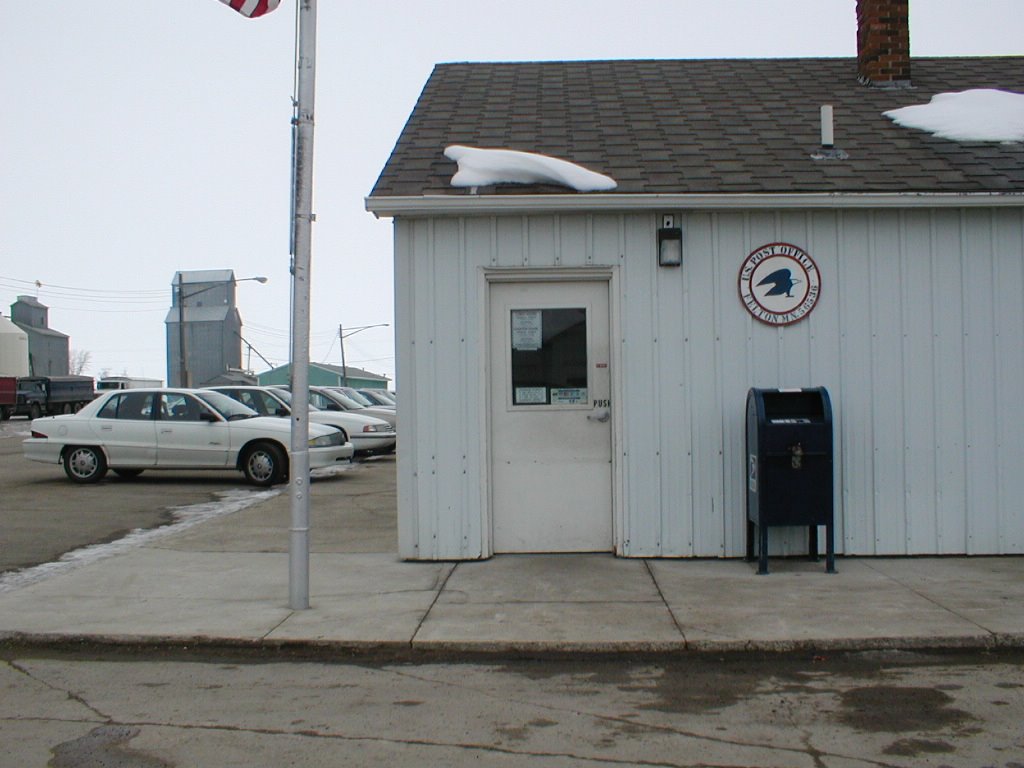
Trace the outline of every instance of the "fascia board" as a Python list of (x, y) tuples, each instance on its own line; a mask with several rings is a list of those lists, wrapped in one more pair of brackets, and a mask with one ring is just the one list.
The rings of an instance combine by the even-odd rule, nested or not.
[(510, 214), (576, 212), (590, 213), (615, 211), (622, 212), (640, 210), (713, 210), (917, 208), (1024, 207), (1024, 193), (819, 193), (797, 194), (646, 194), (642, 195), (604, 194), (569, 195), (517, 195), (499, 196), (477, 195), (445, 195), (370, 197), (365, 198), (365, 208), (377, 217)]

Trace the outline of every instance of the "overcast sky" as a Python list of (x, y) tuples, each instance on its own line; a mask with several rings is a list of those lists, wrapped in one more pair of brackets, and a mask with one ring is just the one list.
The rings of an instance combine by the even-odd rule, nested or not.
[[(288, 235), (295, 0), (283, 0), (276, 12), (249, 21), (215, 0), (103, 0), (93, 3), (0, 0), (0, 84), (0, 310), (5, 315), (18, 294), (35, 295), (50, 308), (50, 327), (71, 335), (70, 348), (91, 353), (88, 372), (167, 378), (165, 325), (176, 270), (233, 268), (237, 277), (267, 276), (269, 283), (244, 282), (237, 289), (244, 338), (275, 365), (287, 362), (290, 314)], [(435, 62), (629, 58), (855, 56), (855, 0), (678, 0), (674, 2), (582, 0), (443, 0), (399, 3), (326, 0), (319, 3), (316, 115), (311, 360), (340, 363), (337, 328), (393, 323), (391, 224), (366, 213), (363, 204)], [(1024, 44), (1023, 0), (911, 0), (911, 49), (916, 56), (1021, 54)], [(345, 340), (348, 364), (394, 377), (393, 328), (368, 329)], [(242, 361), (258, 371), (267, 368), (256, 355)]]

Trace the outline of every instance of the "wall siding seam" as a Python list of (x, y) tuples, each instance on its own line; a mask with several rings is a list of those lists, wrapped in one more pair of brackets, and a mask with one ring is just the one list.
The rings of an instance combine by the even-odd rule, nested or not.
[[(459, 353), (461, 380), (460, 384), (461, 396), (458, 400), (462, 408), (460, 447), (462, 475), (459, 485), (460, 519), (462, 526), (461, 550), (464, 556), (481, 556), (478, 547), (470, 545), (469, 536), (479, 525), (479, 511), (477, 510), (477, 523), (473, 521), (474, 505), (470, 504), (467, 459), (470, 454), (469, 447), (469, 407), (473, 401), (469, 396), (471, 389), (470, 369), (466, 346), (468, 311), (461, 311), (460, 315), (459, 328)], [(466, 298), (469, 294), (467, 282), (470, 274), (468, 267), (468, 249), (465, 217), (458, 217), (458, 279), (460, 287), (460, 296)]]
[(930, 337), (929, 342), (929, 355), (931, 367), (931, 381), (933, 382), (931, 394), (931, 422), (933, 426), (933, 443), (935, 447), (931, 454), (931, 466), (932, 486), (929, 495), (929, 505), (932, 511), (930, 522), (930, 543), (925, 551), (942, 552), (940, 529), (941, 484), (940, 437), (937, 426), (939, 424), (938, 417), (939, 388), (936, 384), (939, 374), (938, 370), (940, 353), (938, 339), (938, 321), (935, 298), (938, 294), (936, 255), (936, 217), (934, 211), (928, 211), (928, 263), (929, 283), (928, 304)]
[(898, 228), (897, 232), (900, 296), (900, 356), (901, 368), (899, 401), (901, 412), (901, 441), (903, 493), (903, 541), (899, 544), (902, 554), (906, 555), (911, 551), (913, 506), (911, 502), (912, 492), (910, 466), (911, 453), (908, 421), (911, 411), (908, 400), (909, 389), (908, 378), (910, 374), (909, 332), (910, 324), (909, 318), (908, 275), (909, 268), (907, 262), (908, 257), (906, 212), (900, 209), (897, 213)]
[[(430, 474), (428, 479), (421, 466), (420, 482), (426, 484), (425, 495), (430, 501), (428, 537), (430, 542), (430, 558), (437, 559), (441, 556), (442, 546), (440, 539), (440, 513), (437, 489), (436, 460), (436, 451), (432, 449), (430, 453)], [(428, 321), (422, 325), (427, 328), (430, 337), (426, 345), (420, 344), (421, 354), (425, 354), (425, 360), (422, 364), (427, 372), (427, 379), (425, 387), (429, 393), (426, 402), (436, 402), (436, 379), (435, 352), (433, 342), (436, 331), (436, 316), (434, 310), (435, 303), (432, 301), (427, 309)], [(435, 259), (436, 243), (436, 219), (430, 219), (428, 224), (426, 261), (428, 265), (427, 276), (427, 294), (436, 299), (436, 280), (437, 272)], [(437, 434), (433, 426), (428, 424), (424, 434)], [(427, 353), (421, 352), (424, 346), (428, 349)], [(431, 419), (435, 409), (430, 409)]]
[[(999, 385), (1004, 371), (1004, 362), (999, 352), (999, 324), (996, 311), (998, 287), (1000, 283), (1000, 262), (997, 252), (996, 224), (993, 213), (988, 211), (988, 230), (989, 251), (991, 262), (991, 278), (990, 285), (992, 289), (989, 304), (989, 311), (991, 315), (992, 335), (990, 340), (994, 365), (994, 374), (991, 384), (992, 403), (997, 404), (1001, 402), (999, 395), (1000, 389)], [(1003, 529), (1001, 448), (1000, 441), (998, 407), (992, 409), (992, 429), (993, 473), (996, 481), (993, 496), (994, 506), (995, 542), (994, 552), (1005, 553), (1005, 541)]]
[[(967, 368), (969, 339), (971, 334), (971, 322), (969, 316), (969, 301), (964, 290), (960, 292), (961, 316), (960, 342), (961, 346), (961, 377), (960, 388), (964, 405), (961, 412), (963, 443), (963, 451), (960, 459), (963, 464), (962, 508), (967, 511), (972, 495), (972, 479), (970, 455), (972, 450), (970, 420), (967, 406), (969, 381)], [(959, 209), (959, 262), (961, 287), (967, 285), (966, 274), (968, 255), (966, 209)], [(971, 517), (965, 514), (962, 520), (964, 532), (964, 549), (967, 554), (971, 554), (974, 547)]]
[[(652, 357), (652, 402), (657, 404), (658, 413), (664, 413), (662, 372), (663, 373), (662, 357), (665, 353), (664, 345), (659, 344), (661, 333), (660, 322), (662, 314), (659, 267), (652, 267), (649, 274), (649, 288), (651, 292), (651, 300), (648, 306), (649, 335), (655, 351)], [(659, 511), (658, 520), (658, 529), (654, 535), (653, 552), (662, 557), (665, 553), (664, 544), (668, 527), (665, 520), (666, 508), (666, 470), (665, 461), (669, 453), (666, 448), (660, 419), (654, 419), (652, 436), (656, 450), (658, 473), (657, 502)], [(650, 226), (656, 226), (656, 215), (651, 214), (650, 219)], [(625, 239), (625, 228), (623, 219), (623, 236)], [(624, 240), (623, 253), (627, 253)]]
[[(845, 382), (843, 374), (843, 356), (840, 352), (836, 354), (835, 369), (836, 380), (833, 387), (838, 405), (833, 404), (833, 419), (834, 433), (833, 437), (834, 463), (834, 531), (836, 552), (842, 554), (846, 554), (846, 519), (847, 511), (845, 489), (847, 475), (845, 458), (842, 451), (847, 423), (843, 406), (845, 395)], [(836, 323), (835, 327), (836, 341), (833, 349), (842, 350), (842, 304), (840, 300), (841, 238), (843, 211), (834, 211), (832, 221), (832, 244), (834, 256), (834, 273), (832, 277), (833, 292), (836, 311)]]
[[(718, 262), (713, 260), (710, 267), (712, 279), (712, 310), (714, 318), (713, 367), (715, 374), (714, 390), (716, 399), (715, 411), (721, 415), (716, 439), (718, 455), (713, 464), (717, 469), (718, 475), (715, 479), (716, 496), (719, 500), (720, 516), (718, 550), (718, 557), (726, 557), (730, 552), (730, 535), (735, 526), (731, 521), (737, 517), (737, 512), (727, 508), (726, 501), (727, 496), (726, 487), (728, 482), (736, 482), (735, 478), (730, 479), (725, 467), (726, 447), (728, 436), (724, 415), (725, 411), (724, 405), (726, 398), (723, 354), (721, 345), (724, 307), (722, 277)], [(719, 251), (716, 233), (712, 233), (710, 251), (712, 255)], [(745, 554), (745, 542), (736, 542), (736, 555)], [(742, 509), (742, 519), (746, 517), (745, 509)], [(692, 437), (689, 451), (692, 456)]]

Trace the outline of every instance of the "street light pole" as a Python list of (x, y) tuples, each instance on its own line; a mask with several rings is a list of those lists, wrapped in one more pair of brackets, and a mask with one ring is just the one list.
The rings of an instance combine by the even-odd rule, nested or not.
[(185, 345), (184, 306), (185, 295), (183, 288), (183, 273), (179, 269), (178, 276), (178, 314), (179, 346), (179, 386), (184, 387), (190, 387), (188, 377), (189, 373), (188, 369)]
[(310, 275), (312, 252), (312, 221), (314, 110), (317, 0), (299, 0), (296, 4), (297, 23), (296, 58), (296, 94), (293, 117), (292, 218), (292, 330), (291, 369), (292, 401), (290, 444), (290, 496), (291, 522), (289, 530), (289, 607), (294, 610), (309, 609), (310, 532), (309, 465), (309, 380)]
[[(185, 300), (221, 286), (223, 283), (218, 283), (186, 294), (184, 291), (183, 272), (179, 270), (177, 274), (178, 320), (179, 362), (179, 382), (178, 386), (187, 388), (191, 387), (191, 378), (186, 347), (185, 316)], [(255, 276), (225, 281), (234, 284), (247, 281), (254, 281), (264, 284), (269, 280), (264, 276)]]
[(375, 324), (350, 328), (346, 334), (341, 324), (339, 324), (339, 340), (341, 351), (342, 379), (342, 386), (348, 386), (348, 382), (347, 367), (345, 357), (344, 339), (354, 334), (370, 328), (383, 327), (388, 327), (389, 323)]

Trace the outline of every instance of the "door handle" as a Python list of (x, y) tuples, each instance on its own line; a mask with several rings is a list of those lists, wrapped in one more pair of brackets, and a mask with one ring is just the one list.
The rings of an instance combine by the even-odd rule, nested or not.
[(607, 422), (610, 418), (610, 408), (596, 408), (587, 415), (587, 419), (591, 421), (603, 423)]

